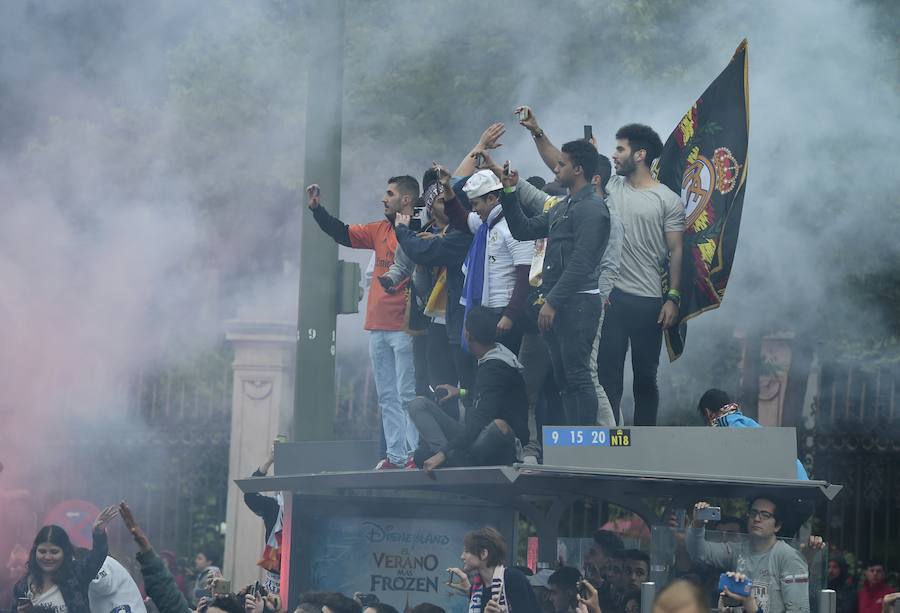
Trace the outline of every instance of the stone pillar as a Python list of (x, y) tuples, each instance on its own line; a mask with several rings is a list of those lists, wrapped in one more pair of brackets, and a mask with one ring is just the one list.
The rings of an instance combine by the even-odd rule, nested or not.
[(234, 479), (248, 477), (266, 458), (273, 440), (279, 434), (288, 434), (292, 419), (293, 391), (293, 364), (296, 341), (296, 323), (276, 321), (231, 320), (226, 322), (226, 338), (234, 347), (232, 411), (226, 520), (225, 550), (223, 558), (223, 571), (236, 587), (246, 585), (259, 579), (261, 570), (256, 564), (263, 550), (265, 533), (263, 522), (246, 507), (241, 493), (234, 483)]

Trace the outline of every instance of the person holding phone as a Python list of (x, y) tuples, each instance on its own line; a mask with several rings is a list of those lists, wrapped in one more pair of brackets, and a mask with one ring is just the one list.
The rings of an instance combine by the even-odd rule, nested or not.
[(43, 526), (37, 533), (29, 557), (27, 575), (17, 582), (13, 591), (15, 601), (10, 609), (19, 613), (30, 613), (34, 607), (52, 609), (53, 613), (90, 613), (89, 598), (88, 594), (91, 583), (96, 577), (108, 555), (107, 524), (120, 513), (116, 506), (110, 506), (103, 510), (94, 521), (92, 529), (92, 549), (80, 560), (75, 559), (74, 548), (66, 531), (58, 525)]
[[(369, 347), (386, 445), (386, 455), (373, 469), (379, 470), (413, 468), (411, 455), (418, 445), (417, 431), (408, 418), (405, 407), (415, 396), (415, 372), (412, 337), (406, 333), (407, 298), (404, 292), (389, 293), (381, 283), (372, 283), (369, 291), (364, 328), (369, 332)], [(364, 224), (349, 225), (330, 215), (321, 203), (322, 195), (319, 186), (314, 184), (307, 187), (307, 203), (318, 226), (338, 244), (351, 248), (373, 250), (375, 254), (374, 278), (379, 278), (386, 274), (393, 263), (398, 243), (394, 228), (397, 215), (403, 216), (407, 226), (419, 197), (419, 182), (413, 177), (404, 175), (389, 178), (382, 200), (384, 219)]]
[(473, 577), (470, 590), (469, 613), (540, 613), (541, 609), (536, 597), (525, 575), (517, 569), (504, 566), (504, 562), (507, 558), (507, 546), (501, 534), (494, 528), (486, 527), (464, 535), (464, 550), (461, 556), (463, 564), (463, 573)]
[(549, 347), (554, 376), (560, 389), (568, 425), (591, 426), (598, 424), (598, 398), (595, 381), (598, 331), (604, 304), (598, 287), (600, 264), (610, 237), (610, 215), (606, 203), (598, 197), (591, 182), (599, 165), (599, 154), (593, 145), (583, 140), (564, 143), (554, 169), (556, 180), (569, 190), (569, 196), (545, 213), (528, 218), (523, 211), (518, 194), (518, 173), (505, 164), (502, 182), (501, 206), (513, 238), (523, 241), (547, 238), (542, 277), (542, 305), (538, 314), (537, 325)]
[[(713, 543), (706, 540), (705, 530), (706, 520), (702, 520), (703, 510), (711, 506), (706, 502), (698, 502), (694, 508), (693, 520), (685, 543), (691, 559), (725, 571), (739, 573), (752, 581), (752, 599), (766, 613), (809, 613), (809, 569), (807, 561), (801, 553), (783, 541), (778, 540), (777, 535), (782, 527), (781, 509), (775, 501), (764, 497), (757, 497), (751, 500), (746, 527), (749, 536), (744, 543)], [(734, 594), (724, 594), (730, 597)]]

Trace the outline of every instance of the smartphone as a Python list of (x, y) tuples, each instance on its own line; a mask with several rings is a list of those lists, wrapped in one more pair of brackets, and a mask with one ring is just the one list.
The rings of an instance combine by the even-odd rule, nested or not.
[(32, 605), (32, 601), (27, 597), (21, 597), (17, 598), (17, 607), (21, 607), (28, 606)]
[(686, 509), (678, 509), (675, 514), (677, 527), (678, 530), (684, 530), (686, 526)]
[(484, 164), (484, 157), (483, 153), (476, 153), (474, 158), (475, 162), (475, 166), (478, 170), (479, 169), (483, 168)]
[(743, 596), (750, 596), (753, 583), (748, 578), (743, 581), (739, 581), (733, 576), (731, 576), (726, 573), (721, 573), (719, 579), (718, 590), (721, 592), (727, 587), (729, 591), (736, 595)]
[(589, 593), (585, 586), (585, 581), (583, 580), (578, 582), (577, 586), (578, 596), (586, 601), (589, 597)]
[(696, 519), (703, 521), (717, 521), (721, 519), (721, 507), (713, 507), (711, 506), (696, 510)]
[(590, 125), (584, 125), (584, 140), (586, 140), (590, 141), (593, 137), (592, 130), (592, 126)]
[(258, 580), (254, 585), (252, 589), (252, 594), (254, 598), (259, 596), (261, 592), (261, 586)]
[[(447, 389), (440, 387), (434, 390), (434, 395), (437, 401), (441, 402), (449, 393)], [(453, 574), (451, 571), (451, 577)]]
[(227, 580), (219, 578), (214, 581), (212, 587), (212, 593), (215, 595), (226, 595), (231, 593), (231, 582)]

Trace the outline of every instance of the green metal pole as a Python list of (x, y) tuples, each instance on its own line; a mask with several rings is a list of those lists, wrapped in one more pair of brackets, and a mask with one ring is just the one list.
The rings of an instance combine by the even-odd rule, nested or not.
[[(303, 210), (301, 237), (300, 272), (298, 311), (298, 333), (295, 364), (293, 441), (330, 440), (334, 438), (333, 422), (336, 404), (335, 395), (335, 337), (338, 289), (338, 248), (332, 239), (321, 231), (305, 206), (306, 194), (301, 194)], [(344, 22), (344, 0), (313, 0), (306, 3), (309, 21), (306, 127), (303, 184), (318, 183), (321, 187), (323, 204), (332, 215), (338, 216), (340, 209), (340, 188), (342, 129)]]

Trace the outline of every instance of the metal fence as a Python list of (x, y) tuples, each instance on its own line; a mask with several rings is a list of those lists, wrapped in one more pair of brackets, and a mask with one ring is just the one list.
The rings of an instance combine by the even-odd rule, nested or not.
[(842, 484), (845, 490), (824, 509), (823, 537), (840, 550), (850, 552), (858, 559), (883, 559), (890, 570), (897, 571), (900, 566), (900, 412), (898, 392), (900, 373), (895, 366), (871, 366), (849, 363), (832, 363), (823, 365), (820, 383), (820, 393), (813, 406), (813, 422), (800, 435), (806, 461), (814, 478)]

